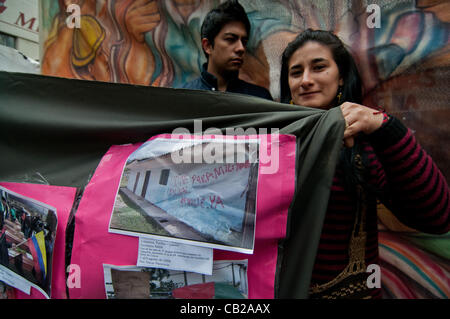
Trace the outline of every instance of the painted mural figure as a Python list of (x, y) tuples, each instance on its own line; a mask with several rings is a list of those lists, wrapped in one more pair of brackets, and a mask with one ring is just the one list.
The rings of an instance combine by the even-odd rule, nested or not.
[[(44, 47), (42, 70), (43, 74), (90, 79), (109, 80), (113, 82), (125, 82), (134, 84), (179, 87), (199, 74), (204, 60), (199, 37), (200, 25), (205, 13), (217, 5), (219, 1), (185, 0), (152, 1), (144, 0), (133, 1), (121, 0), (108, 2), (91, 0), (61, 0), (58, 2), (44, 3), (50, 12), (56, 11)], [(107, 32), (102, 44), (96, 48), (100, 54), (104, 54), (109, 64), (107, 68), (103, 68), (103, 72), (95, 76), (80, 75), (71, 62), (71, 49), (79, 44), (73, 40), (74, 30), (65, 26), (66, 8), (72, 3), (80, 5), (82, 16), (91, 16), (91, 20), (83, 25), (97, 24)], [(258, 42), (256, 38), (250, 43), (251, 51), (243, 68), (243, 78), (268, 88), (269, 84), (267, 65), (262, 47), (256, 48)], [(251, 15), (265, 28), (258, 28), (259, 37), (269, 34), (274, 29), (289, 28), (288, 19), (284, 26), (273, 22), (270, 28), (253, 5)], [(91, 28), (83, 32), (93, 32)]]
[[(248, 55), (241, 71), (244, 80), (270, 89), (272, 96), (278, 99), (277, 76), (280, 67), (279, 57), (287, 43), (307, 26), (322, 29), (333, 29), (349, 44), (357, 57), (357, 63), (361, 66), (365, 89), (370, 89), (393, 74), (398, 74), (416, 62), (442, 47), (446, 43), (445, 28), (436, 17), (444, 19), (427, 1), (420, 1), (419, 6), (424, 7), (424, 11), (412, 10), (415, 2), (404, 2), (381, 10), (382, 28), (369, 30), (366, 25), (367, 16), (362, 7), (352, 6), (342, 1), (332, 2), (325, 1), (314, 4), (309, 1), (277, 1), (259, 0), (255, 1), (241, 1), (252, 26), (252, 35), (248, 44)], [(106, 32), (103, 48), (110, 65), (111, 81), (139, 84), (180, 87), (200, 74), (204, 59), (200, 42), (200, 24), (207, 12), (218, 5), (221, 1), (183, 0), (152, 1), (146, 0), (119, 0), (115, 1), (93, 0), (60, 0), (43, 3), (53, 21), (45, 43), (42, 70), (43, 74), (72, 77), (77, 75), (71, 70), (69, 54), (73, 45), (72, 36), (73, 30), (64, 26), (67, 6), (72, 3), (81, 5), (81, 14), (93, 16)], [(119, 54), (113, 54), (114, 47), (118, 47)], [(387, 54), (393, 58), (386, 60)]]

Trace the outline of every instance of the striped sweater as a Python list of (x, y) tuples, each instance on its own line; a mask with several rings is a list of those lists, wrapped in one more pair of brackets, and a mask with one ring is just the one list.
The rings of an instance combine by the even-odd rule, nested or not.
[[(423, 232), (435, 234), (441, 234), (450, 231), (450, 202), (449, 189), (444, 177), (432, 160), (416, 141), (411, 131), (404, 126), (399, 120), (394, 117), (390, 116), (388, 121), (377, 131), (368, 136), (368, 142), (363, 145), (363, 151), (368, 155), (368, 168), (369, 178), (367, 182), (377, 189), (384, 191), (385, 198), (377, 198), (396, 215), (398, 219), (406, 225)], [(349, 261), (348, 248), (353, 227), (356, 209), (355, 201), (345, 187), (343, 170), (338, 166), (333, 181), (329, 201), (312, 276), (312, 284), (322, 284), (332, 280), (345, 268)], [(367, 237), (365, 253), (366, 266), (373, 264), (379, 264), (378, 257), (378, 243), (376, 202), (374, 201), (369, 205), (366, 217), (366, 227)], [(372, 298), (381, 298), (381, 289), (374, 288), (371, 292)]]

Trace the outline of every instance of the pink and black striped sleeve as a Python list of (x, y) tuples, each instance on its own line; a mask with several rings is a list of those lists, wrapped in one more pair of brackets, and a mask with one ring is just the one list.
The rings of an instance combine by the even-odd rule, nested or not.
[(409, 128), (404, 126), (401, 121), (390, 115), (389, 120), (380, 129), (369, 135), (369, 139), (381, 164), (383, 169), (379, 171), (379, 179), (378, 183), (384, 190), (383, 203), (406, 225), (423, 232), (435, 234), (442, 234), (450, 231), (450, 201), (449, 188), (445, 178), (432, 159), (419, 144)]

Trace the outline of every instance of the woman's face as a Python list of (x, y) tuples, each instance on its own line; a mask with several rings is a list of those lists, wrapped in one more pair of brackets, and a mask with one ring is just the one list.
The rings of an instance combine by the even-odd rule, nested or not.
[(330, 49), (325, 45), (318, 42), (308, 41), (294, 52), (288, 63), (288, 83), (290, 88), (292, 100), (294, 104), (304, 106), (324, 109), (328, 109), (333, 106), (331, 102), (336, 98), (339, 85), (343, 85), (343, 81), (340, 77), (338, 67), (333, 57)]

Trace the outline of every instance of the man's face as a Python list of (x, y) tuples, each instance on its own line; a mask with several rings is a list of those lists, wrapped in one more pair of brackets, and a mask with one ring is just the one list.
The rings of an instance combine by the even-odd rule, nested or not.
[(242, 22), (234, 21), (225, 25), (217, 35), (214, 40), (214, 46), (207, 39), (203, 39), (202, 42), (203, 48), (209, 56), (208, 63), (208, 71), (213, 74), (224, 76), (228, 74), (238, 72), (244, 61), (244, 57), (248, 40), (248, 35), (244, 25)]

